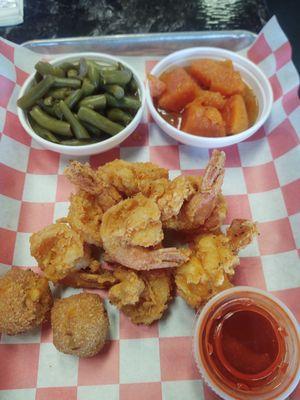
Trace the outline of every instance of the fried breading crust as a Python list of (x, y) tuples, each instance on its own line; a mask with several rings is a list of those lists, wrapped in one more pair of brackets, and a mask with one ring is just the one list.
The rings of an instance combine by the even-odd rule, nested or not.
[(153, 200), (146, 197), (139, 193), (135, 197), (124, 200), (104, 213), (100, 230), (104, 249), (109, 260), (135, 270), (149, 270), (153, 269), (174, 267), (180, 265), (188, 258), (176, 248), (156, 248), (161, 245), (163, 235), (162, 224), (160, 219), (161, 215), (160, 211), (157, 205)]
[(55, 282), (62, 279), (75, 269), (81, 267), (88, 266), (90, 261), (86, 254), (87, 248), (84, 247), (83, 240), (79, 234), (70, 228), (70, 226), (59, 221), (58, 223), (52, 224), (33, 234), (30, 238), (30, 248), (31, 254), (37, 261), (39, 266), (49, 280)]
[(99, 200), (99, 196), (91, 194), (82, 190), (81, 190), (75, 194), (72, 194), (70, 198), (70, 203), (68, 215), (67, 220), (72, 228), (74, 230), (82, 236), (85, 242), (99, 246), (103, 245), (100, 233), (100, 228), (102, 220), (103, 213), (103, 209)]
[(120, 309), (127, 305), (132, 305), (136, 304), (139, 300), (141, 294), (145, 288), (145, 285), (143, 281), (136, 272), (128, 270), (124, 268), (118, 268), (114, 271), (114, 275), (120, 282), (115, 285), (110, 289), (109, 294), (109, 298), (110, 302)]
[(0, 333), (4, 333), (10, 335), (14, 335), (26, 332), (38, 326), (47, 319), (48, 315), (53, 303), (52, 295), (49, 286), (48, 281), (44, 278), (30, 270), (13, 269), (0, 278)]
[(104, 346), (108, 334), (109, 324), (108, 316), (101, 298), (97, 294), (85, 293), (81, 293), (62, 299), (56, 300), (51, 312), (51, 323), (53, 331), (53, 343), (58, 350), (66, 354), (75, 355), (81, 357), (91, 357), (99, 352)]
[(197, 309), (206, 301), (215, 294), (232, 286), (227, 275), (220, 270), (219, 275), (219, 281), (215, 280), (216, 277), (212, 274), (205, 267), (197, 257), (192, 256), (189, 261), (175, 271), (175, 281), (179, 295), (193, 308)]
[(118, 282), (117, 278), (114, 276), (112, 272), (104, 270), (100, 270), (102, 271), (95, 273), (91, 272), (79, 271), (72, 272), (59, 282), (61, 284), (65, 286), (77, 288), (89, 288), (106, 289), (110, 287)]
[[(162, 270), (150, 271), (135, 273), (124, 268), (119, 268), (116, 272), (118, 278), (122, 278), (121, 283), (112, 287), (109, 292), (109, 299), (111, 303), (115, 305), (136, 324), (141, 324), (150, 325), (155, 321), (160, 319), (167, 308), (172, 296), (172, 281), (170, 273)], [(128, 290), (123, 290), (126, 285)], [(132, 272), (135, 276), (133, 279)]]
[(255, 223), (245, 220), (234, 220), (227, 231), (227, 235), (220, 233), (216, 234), (208, 233), (202, 234), (195, 238), (193, 248), (192, 256), (189, 261), (176, 269), (175, 274), (175, 281), (179, 295), (193, 308), (198, 308), (213, 295), (227, 288), (231, 287), (230, 278), (234, 275), (235, 267), (239, 264), (239, 259), (237, 255), (238, 251), (252, 241), (253, 237), (257, 235), (257, 228)]

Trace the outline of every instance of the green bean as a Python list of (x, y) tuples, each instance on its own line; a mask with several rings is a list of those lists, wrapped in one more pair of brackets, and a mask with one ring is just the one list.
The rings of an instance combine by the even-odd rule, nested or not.
[(85, 106), (83, 107), (89, 107), (93, 109), (104, 109), (106, 106), (106, 99), (105, 95), (101, 95), (87, 96), (79, 102), (79, 107)]
[(78, 114), (79, 119), (83, 121), (87, 122), (96, 127), (111, 135), (114, 135), (120, 132), (120, 131), (124, 129), (124, 127), (116, 123), (111, 121), (107, 118), (96, 112), (90, 108), (86, 107), (80, 107)]
[(45, 105), (43, 100), (38, 100), (37, 103), (37, 105), (39, 105), (41, 109), (45, 111), (48, 114), (54, 117), (57, 117), (54, 107), (55, 107), (55, 103), (53, 106), (49, 106)]
[(116, 99), (120, 99), (123, 98), (125, 93), (123, 88), (121, 86), (112, 84), (114, 85), (104, 85), (104, 89), (109, 93), (113, 95)]
[(107, 111), (107, 117), (111, 120), (117, 122), (118, 122), (124, 125), (128, 125), (132, 120), (133, 118), (130, 114), (125, 112), (120, 109), (116, 108), (112, 108)]
[(79, 79), (69, 78), (59, 78), (55, 77), (53, 87), (58, 88), (63, 88), (67, 87), (71, 88), (76, 89), (80, 88), (81, 84), (81, 82)]
[(99, 65), (99, 70), (100, 72), (107, 71), (117, 71), (119, 69), (118, 65)]
[[(103, 136), (107, 135), (107, 134), (96, 127), (92, 125), (87, 122), (81, 120), (82, 125), (86, 128), (88, 132), (94, 136), (103, 138)], [(74, 114), (75, 118), (79, 120), (79, 118), (77, 114)]]
[(136, 111), (140, 108), (141, 104), (140, 100), (131, 96), (127, 96), (122, 99), (119, 100), (120, 104), (120, 108), (128, 109), (132, 109)]
[(47, 96), (44, 100), (44, 104), (47, 106), (52, 106), (54, 103), (53, 97), (51, 96)]
[(34, 79), (35, 83), (39, 83), (43, 78), (43, 76), (38, 72), (36, 72), (34, 76)]
[(59, 120), (63, 120), (63, 116), (64, 117), (60, 107), (59, 104), (59, 102), (56, 102), (53, 107), (55, 115), (55, 117), (59, 119)]
[(72, 68), (73, 69), (69, 69), (67, 72), (67, 77), (70, 78), (78, 78), (78, 74), (76, 69)]
[(97, 143), (97, 141), (92, 139), (88, 140), (70, 139), (69, 140), (65, 140), (61, 141), (61, 145), (79, 146), (84, 145)]
[(71, 94), (71, 90), (70, 88), (60, 87), (62, 88), (52, 89), (48, 92), (48, 96), (49, 95), (58, 100), (60, 100), (64, 99), (70, 95)]
[(95, 87), (90, 81), (89, 79), (85, 78), (84, 79), (82, 85), (83, 96), (88, 96), (92, 94), (96, 88)]
[(89, 79), (96, 89), (99, 85), (100, 81), (100, 76), (99, 72), (93, 63), (90, 63), (89, 61), (87, 62), (88, 66), (88, 70), (87, 74)]
[(54, 83), (54, 79), (56, 79), (52, 76), (50, 75), (48, 76), (47, 76), (41, 81), (37, 84), (29, 89), (22, 97), (18, 99), (17, 104), (20, 108), (25, 109), (27, 109), (35, 104), (37, 100), (43, 97), (53, 85)]
[(138, 92), (138, 87), (136, 82), (134, 78), (132, 78), (128, 84), (128, 88), (130, 92), (130, 93), (134, 94)]
[(109, 107), (113, 107), (117, 108), (119, 107), (119, 103), (118, 99), (117, 99), (113, 96), (111, 94), (105, 93), (106, 100), (107, 104)]
[(103, 82), (105, 85), (110, 84), (116, 84), (121, 86), (125, 86), (131, 79), (132, 75), (131, 71), (127, 70), (121, 70), (123, 71), (116, 70), (118, 71), (102, 71), (101, 74), (102, 79), (103, 77)]
[(74, 67), (73, 63), (67, 62), (67, 61), (60, 64), (59, 65), (60, 68), (66, 72), (67, 72), (67, 70), (74, 68)]
[(79, 72), (78, 76), (81, 78), (87, 77), (86, 76), (88, 71), (88, 67), (87, 62), (85, 58), (80, 58), (79, 63)]
[(106, 71), (115, 71), (119, 69), (118, 64), (112, 65), (100, 64), (92, 60), (87, 61), (92, 64), (99, 72)]
[(47, 75), (51, 75), (57, 77), (63, 78), (65, 76), (65, 72), (59, 67), (56, 67), (47, 62), (39, 61), (35, 66), (36, 71), (40, 73), (43, 76)]
[(51, 131), (52, 132), (62, 136), (72, 137), (71, 127), (69, 123), (62, 121), (60, 121), (56, 119), (51, 117), (43, 111), (41, 109), (39, 106), (34, 106), (32, 110), (30, 112), (31, 117), (41, 126)]
[(97, 137), (99, 137), (103, 136), (103, 133), (105, 136), (105, 133), (96, 127), (92, 125), (87, 122), (83, 121), (81, 121), (82, 125), (86, 128), (89, 133)]
[(138, 110), (141, 105), (140, 101), (137, 99), (132, 97), (126, 96), (119, 100), (115, 98), (111, 95), (106, 93), (105, 95), (107, 103), (107, 105), (111, 107), (125, 109), (129, 109)]
[(30, 117), (29, 120), (31, 126), (37, 135), (38, 135), (44, 139), (56, 143), (60, 143), (58, 139), (55, 136), (55, 135), (48, 130), (39, 125)]
[(59, 105), (62, 112), (65, 118), (69, 123), (76, 138), (79, 139), (86, 139), (90, 138), (90, 136), (84, 126), (78, 121), (64, 101), (60, 101)]
[(74, 109), (73, 108), (79, 101), (83, 95), (83, 91), (82, 89), (78, 89), (74, 91), (64, 100), (67, 105), (70, 109)]

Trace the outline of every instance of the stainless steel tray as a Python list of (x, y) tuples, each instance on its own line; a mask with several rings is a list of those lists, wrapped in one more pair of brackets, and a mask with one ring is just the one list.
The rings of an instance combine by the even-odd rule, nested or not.
[(201, 46), (208, 46), (219, 47), (235, 51), (239, 51), (251, 46), (257, 35), (249, 31), (241, 30), (234, 30), (230, 31), (212, 31), (163, 33), (139, 34), (105, 36), (85, 37), (54, 39), (28, 41), (21, 45), (37, 53), (44, 54), (56, 54), (92, 51), (108, 53), (123, 56), (137, 56), (141, 55), (146, 56), (162, 56), (181, 49), (185, 48)]

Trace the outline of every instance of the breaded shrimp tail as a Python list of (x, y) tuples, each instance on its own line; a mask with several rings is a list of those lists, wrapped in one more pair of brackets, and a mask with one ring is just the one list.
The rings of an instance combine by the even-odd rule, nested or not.
[(176, 248), (161, 248), (157, 249), (152, 247), (160, 245), (163, 238), (163, 235), (160, 210), (155, 202), (151, 199), (147, 198), (140, 193), (134, 197), (123, 201), (106, 211), (103, 217), (101, 228), (101, 235), (103, 242), (103, 246), (107, 254), (109, 260), (116, 262), (126, 267), (138, 270), (147, 270), (161, 268), (175, 267), (181, 265), (188, 257)]
[[(222, 217), (224, 213), (224, 208), (222, 213), (213, 212), (221, 199), (221, 188), (224, 177), (225, 153), (222, 151), (214, 150), (211, 158), (206, 168), (203, 178), (189, 177), (194, 186), (194, 192), (183, 204), (178, 214), (168, 220), (164, 221), (164, 227), (167, 228), (179, 231), (190, 231), (202, 228), (210, 217), (214, 214), (214, 222), (216, 222), (216, 216)], [(221, 210), (220, 206), (218, 211)], [(207, 224), (208, 227), (211, 224)]]
[(65, 176), (76, 186), (81, 189), (92, 194), (97, 194), (103, 190), (102, 182), (98, 181), (96, 172), (91, 168), (89, 163), (82, 164), (77, 161), (71, 161), (68, 167), (64, 171)]

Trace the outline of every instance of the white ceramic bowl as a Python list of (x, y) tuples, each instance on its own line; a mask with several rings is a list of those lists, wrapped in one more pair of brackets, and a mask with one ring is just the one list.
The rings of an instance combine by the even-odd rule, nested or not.
[(217, 60), (228, 59), (232, 60), (235, 70), (239, 71), (243, 79), (253, 90), (257, 98), (259, 107), (259, 113), (255, 124), (248, 129), (238, 134), (222, 137), (215, 138), (196, 136), (177, 129), (165, 121), (159, 114), (155, 108), (151, 96), (148, 81), (146, 87), (146, 100), (152, 117), (164, 132), (173, 138), (185, 144), (203, 148), (216, 148), (228, 146), (237, 143), (246, 139), (255, 133), (264, 123), (270, 114), (273, 102), (273, 94), (271, 86), (267, 78), (264, 74), (255, 64), (244, 57), (230, 51), (219, 48), (207, 47), (197, 47), (182, 50), (175, 52), (164, 58), (152, 69), (151, 74), (157, 77), (170, 68), (177, 66), (187, 66), (192, 60), (204, 58), (216, 59)]
[[(22, 109), (18, 107), (18, 117), (23, 127), (31, 137), (43, 147), (62, 154), (77, 156), (83, 156), (101, 153), (107, 151), (123, 142), (137, 127), (142, 118), (145, 105), (145, 94), (144, 85), (138, 74), (134, 68), (122, 60), (116, 57), (107, 54), (91, 52), (85, 52), (81, 53), (75, 53), (68, 55), (58, 57), (50, 61), (51, 64), (58, 65), (66, 61), (72, 62), (77, 61), (82, 57), (83, 57), (97, 61), (112, 63), (119, 62), (127, 68), (131, 70), (138, 86), (139, 95), (141, 102), (141, 106), (130, 124), (127, 126), (120, 132), (114, 136), (101, 142), (82, 146), (76, 146), (60, 145), (46, 140), (37, 135), (31, 127), (26, 114)], [(33, 82), (35, 71), (25, 81), (20, 91), (18, 98), (22, 97), (31, 86)]]

